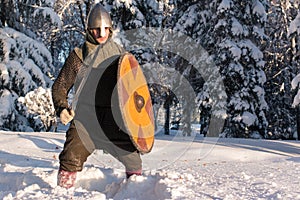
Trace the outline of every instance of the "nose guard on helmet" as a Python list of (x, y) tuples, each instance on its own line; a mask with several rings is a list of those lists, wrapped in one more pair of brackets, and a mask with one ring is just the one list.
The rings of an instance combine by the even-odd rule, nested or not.
[(103, 37), (105, 36), (105, 28), (112, 28), (112, 22), (111, 18), (109, 14), (101, 4), (97, 3), (90, 11), (88, 15), (87, 26), (88, 29), (99, 28), (100, 30), (100, 36)]

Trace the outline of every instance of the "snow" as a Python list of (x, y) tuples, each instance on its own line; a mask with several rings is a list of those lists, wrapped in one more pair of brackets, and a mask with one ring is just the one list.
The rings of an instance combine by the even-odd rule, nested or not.
[(294, 33), (296, 33), (300, 34), (300, 12), (299, 12), (296, 17), (290, 24), (289, 28), (288, 29), (288, 36), (289, 36)]
[[(249, 50), (250, 51), (249, 54), (256, 62), (258, 62), (263, 59), (263, 54), (258, 47), (254, 44), (253, 43), (251, 40), (247, 39), (245, 40), (241, 40), (243, 41), (239, 42), (239, 46), (242, 48), (245, 48)], [(248, 52), (247, 53), (248, 55)]]
[(198, 9), (198, 5), (194, 5), (194, 6), (189, 7), (185, 14), (179, 19), (179, 24), (180, 22), (181, 26), (178, 26), (177, 29), (175, 27), (175, 31), (183, 31), (182, 29), (186, 28), (185, 27), (189, 28), (187, 27), (192, 27), (195, 22), (197, 17), (199, 16), (195, 15), (195, 13), (197, 13), (202, 14), (200, 13), (199, 13)]
[(236, 43), (227, 39), (219, 45), (221, 46), (219, 47), (228, 48), (229, 52), (231, 53), (234, 60), (236, 61), (240, 59), (241, 57), (242, 52), (241, 50)]
[[(11, 101), (13, 101), (13, 98), (11, 94), (8, 90), (4, 89), (1, 96), (0, 97), (0, 106), (1, 104), (0, 111), (0, 116), (7, 116), (11, 111), (12, 110), (11, 105)], [(2, 119), (0, 122), (0, 125), (3, 125)]]
[(30, 91), (33, 87), (36, 87), (36, 83), (34, 82), (33, 82), (32, 78), (28, 72), (23, 68), (21, 64), (17, 61), (12, 60), (7, 63), (7, 67), (9, 68), (11, 77), (18, 77), (18, 79), (12, 80), (11, 81), (11, 85), (15, 85), (15, 88), (18, 88), (20, 91), (20, 93), (25, 94)]
[(221, 12), (225, 11), (230, 9), (232, 5), (232, 1), (230, 0), (222, 0), (222, 1), (218, 7), (218, 11)]
[(267, 13), (266, 13), (264, 5), (262, 5), (262, 3), (260, 1), (256, 0), (256, 2), (254, 4), (253, 9), (253, 13), (258, 15), (259, 17), (260, 15), (260, 19), (264, 21), (262, 22), (266, 22), (267, 20)]
[(115, 5), (119, 7), (121, 4), (122, 3), (124, 3), (126, 7), (126, 8), (130, 8), (130, 7), (132, 4), (132, 0), (118, 0), (114, 2), (117, 4)]
[(36, 16), (40, 13), (42, 13), (43, 17), (45, 18), (49, 17), (50, 18), (52, 23), (58, 26), (59, 29), (63, 28), (62, 27), (62, 22), (60, 18), (56, 12), (50, 7), (37, 7), (33, 14), (33, 17), (38, 17)]
[(0, 40), (3, 41), (2, 44), (2, 48), (3, 54), (4, 54), (2, 59), (4, 60), (2, 61), (9, 61), (10, 59), (9, 55), (10, 53), (10, 49), (13, 48), (11, 47), (16, 45), (15, 39), (14, 41), (12, 38), (11, 39), (7, 32), (3, 30), (5, 29), (0, 29)]
[(246, 125), (250, 126), (254, 124), (254, 123), (257, 119), (257, 117), (251, 113), (247, 111), (245, 111), (242, 116), (242, 120)]
[(254, 36), (255, 35), (259, 36), (257, 37), (263, 40), (268, 38), (268, 37), (264, 32), (264, 28), (261, 28), (257, 26), (254, 26), (253, 29)]
[[(261, 140), (224, 138), (204, 138), (194, 132), (192, 137), (182, 137), (180, 133), (172, 131), (170, 136), (163, 135), (161, 131), (157, 131), (155, 145), (152, 152), (142, 157), (144, 165), (144, 171), (142, 176), (133, 176), (126, 181), (123, 167), (114, 158), (100, 150), (95, 151), (87, 160), (83, 171), (79, 173), (75, 187), (67, 190), (56, 185), (57, 169), (59, 165), (58, 156), (62, 149), (65, 138), (65, 133), (39, 132), (10, 132), (0, 131), (1, 146), (0, 157), (0, 199), (6, 200), (15, 199), (127, 199), (254, 199), (300, 199), (299, 185), (300, 181), (300, 141)], [(200, 127), (194, 125), (194, 131)]]
[(232, 26), (231, 31), (233, 35), (238, 35), (236, 36), (242, 35), (244, 30), (243, 31), (243, 27), (235, 17), (233, 17), (232, 20)]
[(0, 64), (0, 79), (3, 85), (3, 86), (8, 84), (9, 82), (9, 73), (7, 68), (6, 65), (5, 65), (1, 63)]
[[(263, 58), (263, 54), (255, 44), (253, 44), (251, 40), (245, 39), (247, 40), (242, 40), (237, 43), (228, 39), (227, 39), (219, 45), (222, 48), (228, 48), (229, 52), (231, 53), (233, 58), (235, 61), (239, 60), (242, 56), (242, 54), (246, 54), (250, 56), (256, 61), (258, 62), (262, 60)], [(241, 50), (243, 49), (244, 51)], [(247, 49), (248, 51), (245, 50)], [(236, 32), (235, 34), (237, 34)]]
[[(52, 125), (56, 124), (56, 119), (55, 110), (52, 101), (52, 99), (51, 88), (45, 89), (41, 87), (38, 87), (38, 88), (32, 91), (28, 92), (25, 96), (26, 97), (20, 97), (18, 98), (18, 102), (20, 105), (20, 111), (21, 109), (24, 105), (23, 111), (26, 115), (27, 118), (34, 118), (33, 123), (35, 128), (36, 127), (44, 127), (44, 129), (39, 129), (42, 130), (48, 130)], [(45, 106), (40, 106), (43, 105)]]
[(23, 67), (31, 76), (34, 79), (38, 80), (38, 81), (42, 87), (46, 87), (46, 83), (44, 79), (44, 75), (40, 68), (34, 63), (32, 59), (27, 59), (24, 64)]
[[(294, 77), (291, 83), (292, 89), (295, 90), (297, 88), (300, 81), (300, 74), (296, 75), (296, 77)], [(300, 90), (298, 90), (296, 96), (294, 98), (292, 106), (293, 104), (293, 107), (297, 106), (300, 102)]]

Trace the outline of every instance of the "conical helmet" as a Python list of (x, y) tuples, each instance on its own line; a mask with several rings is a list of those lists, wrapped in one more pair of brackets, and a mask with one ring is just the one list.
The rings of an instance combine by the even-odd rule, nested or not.
[(101, 4), (98, 3), (94, 5), (94, 6), (90, 11), (88, 15), (87, 23), (87, 27), (88, 29), (95, 28), (100, 28), (100, 36), (105, 36), (105, 28), (107, 27), (111, 29), (112, 27), (112, 22), (111, 18), (109, 14)]

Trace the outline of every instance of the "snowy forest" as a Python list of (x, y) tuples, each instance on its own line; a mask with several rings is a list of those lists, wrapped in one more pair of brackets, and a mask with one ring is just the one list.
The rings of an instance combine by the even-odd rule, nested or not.
[(19, 131), (55, 131), (58, 121), (52, 104), (51, 87), (70, 51), (81, 45), (85, 38), (86, 18), (92, 4), (99, 2), (111, 13), (114, 29), (114, 39), (128, 51), (132, 52), (138, 59), (148, 81), (157, 122), (162, 120), (167, 134), (169, 129), (177, 125), (185, 136), (191, 135), (191, 124), (200, 124), (200, 134), (207, 136), (278, 139), (300, 139), (300, 13), (299, 0), (186, 0), (110, 0), (102, 1), (76, 0), (1, 0), (0, 17), (0, 130)]

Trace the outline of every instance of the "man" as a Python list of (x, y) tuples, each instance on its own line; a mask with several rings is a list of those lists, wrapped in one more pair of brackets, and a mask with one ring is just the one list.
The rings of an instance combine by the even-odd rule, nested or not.
[[(67, 188), (74, 186), (77, 172), (82, 170), (85, 161), (95, 148), (101, 148), (108, 152), (121, 162), (125, 167), (127, 178), (134, 174), (141, 175), (142, 169), (142, 163), (139, 152), (133, 144), (128, 135), (119, 128), (112, 115), (112, 109), (110, 105), (101, 105), (96, 108), (97, 115), (97, 119), (107, 138), (113, 142), (108, 143), (103, 142), (103, 147), (101, 144), (95, 147), (87, 146), (82, 140), (80, 136), (81, 132), (80, 128), (76, 127), (73, 119), (77, 111), (72, 110), (68, 104), (67, 97), (70, 90), (77, 82), (80, 70), (84, 67), (83, 62), (91, 55), (97, 59), (98, 64), (107, 59), (116, 55), (120, 55), (125, 52), (124, 49), (112, 41), (112, 22), (109, 13), (98, 3), (93, 7), (89, 13), (87, 21), (86, 40), (81, 48), (75, 48), (70, 54), (66, 60), (63, 67), (60, 72), (52, 87), (52, 96), (55, 109), (57, 114), (60, 118), (62, 123), (66, 125), (70, 122), (69, 128), (66, 134), (66, 139), (63, 150), (59, 155), (60, 165), (58, 175), (58, 185)], [(99, 138), (103, 137), (103, 133), (99, 130)]]

